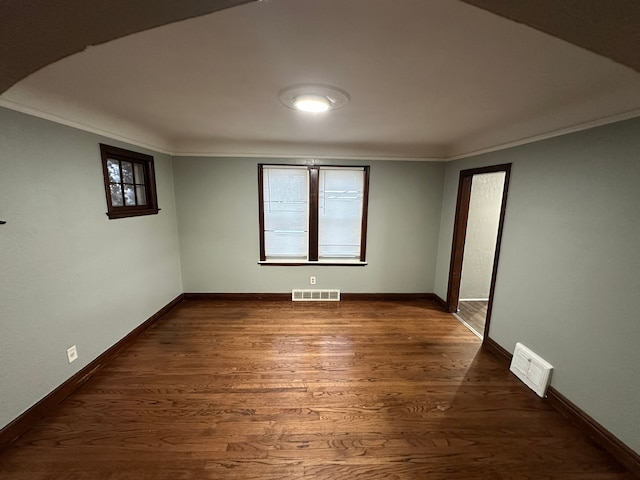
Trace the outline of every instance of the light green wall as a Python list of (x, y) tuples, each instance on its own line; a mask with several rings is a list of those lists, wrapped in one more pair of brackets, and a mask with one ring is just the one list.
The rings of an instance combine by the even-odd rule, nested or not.
[[(445, 298), (459, 169), (513, 162), (508, 205), (490, 336), (509, 351), (520, 340), (555, 365), (552, 385), (636, 451), (640, 451), (640, 384), (634, 366), (640, 363), (640, 321), (634, 304), (640, 285), (640, 224), (637, 220), (640, 201), (640, 120), (629, 121), (451, 163), (371, 161), (368, 267), (258, 267), (257, 159), (174, 158), (155, 153), (160, 215), (117, 220), (107, 220), (98, 143), (124, 144), (0, 108), (0, 218), (10, 222), (0, 228), (0, 427), (10, 422), (182, 292), (281, 292), (307, 287), (309, 274), (318, 277), (318, 288), (339, 288), (346, 292), (434, 292)], [(77, 344), (80, 360), (68, 365), (65, 350), (70, 344)]]
[[(99, 147), (100, 142), (126, 147), (121, 143), (0, 108), (0, 219), (9, 222), (0, 227), (0, 428), (25, 411), (177, 296), (182, 293), (171, 157), (155, 153), (155, 162), (160, 213), (154, 216), (109, 220), (106, 215), (106, 204)], [(72, 364), (67, 362), (66, 349), (73, 344), (77, 345), (79, 359)]]
[(460, 169), (513, 162), (490, 332), (489, 336), (511, 353), (519, 340), (555, 366), (551, 385), (631, 447), (640, 453), (640, 378), (636, 368), (640, 363), (640, 318), (637, 307), (637, 297), (640, 289), (640, 118), (447, 164), (435, 292), (445, 299), (458, 178)]
[[(432, 292), (440, 216), (444, 167), (443, 163), (374, 161), (370, 162), (336, 161), (328, 163), (371, 166), (367, 250), (368, 265), (363, 267), (334, 267), (326, 266), (282, 267), (258, 265), (259, 254), (257, 171), (258, 159), (192, 158), (174, 158), (176, 190), (184, 285), (186, 292), (289, 292), (294, 288), (309, 288), (309, 275), (317, 276), (317, 288), (337, 288), (344, 292), (407, 293)], [(269, 159), (264, 163), (288, 163), (284, 160)]]

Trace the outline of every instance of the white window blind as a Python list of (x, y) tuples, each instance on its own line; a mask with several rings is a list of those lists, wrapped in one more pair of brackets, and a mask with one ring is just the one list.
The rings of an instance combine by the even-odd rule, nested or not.
[(320, 170), (319, 185), (318, 242), (318, 258), (360, 258), (360, 253), (364, 190), (364, 168), (331, 168), (325, 167)]
[(308, 249), (308, 194), (309, 176), (307, 167), (289, 167), (285, 166), (271, 167), (265, 166), (263, 170), (264, 232), (265, 255), (269, 258), (292, 258), (307, 259)]
[(312, 165), (272, 165), (258, 164), (260, 245), (260, 263), (281, 265), (315, 263), (365, 265), (369, 166), (355, 167)]

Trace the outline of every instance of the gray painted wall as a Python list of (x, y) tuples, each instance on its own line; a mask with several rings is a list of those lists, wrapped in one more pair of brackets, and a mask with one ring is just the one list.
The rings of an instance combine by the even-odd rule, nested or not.
[[(634, 300), (640, 288), (640, 224), (637, 220), (640, 201), (640, 119), (621, 123), (447, 164), (371, 161), (368, 267), (258, 267), (257, 184), (257, 159), (172, 158), (155, 153), (160, 215), (117, 220), (107, 220), (98, 145), (102, 141), (126, 148), (124, 144), (0, 108), (0, 218), (10, 222), (0, 229), (0, 427), (6, 425), (182, 292), (284, 292), (308, 285), (308, 275), (318, 276), (318, 287), (339, 288), (347, 292), (434, 292), (445, 298), (459, 169), (509, 162), (514, 162), (490, 336), (509, 351), (520, 340), (556, 366), (552, 385), (635, 450), (640, 452), (640, 383), (634, 366), (640, 363), (640, 326)], [(80, 360), (68, 365), (65, 350), (70, 344), (77, 344)]]
[(460, 288), (460, 299), (489, 299), (491, 279), (497, 236), (505, 175), (504, 171), (473, 176), (463, 260)]
[(640, 203), (640, 118), (494, 153), (448, 163), (446, 172), (435, 292), (445, 299), (458, 178), (460, 169), (513, 162), (490, 332), (490, 337), (511, 352), (519, 340), (555, 366), (551, 384), (634, 450), (640, 453), (640, 377), (636, 371), (640, 361), (640, 320), (637, 308), (637, 296), (640, 291), (640, 223), (638, 219)]
[[(154, 216), (114, 220), (107, 219), (102, 169), (98, 143), (104, 142), (123, 147), (127, 145), (46, 121), (0, 108), (0, 218), (9, 222), (0, 228), (0, 428), (14, 419), (106, 350), (182, 292), (171, 157), (155, 153), (155, 162), (160, 213)], [(80, 358), (70, 365), (67, 361), (66, 350), (71, 344), (76, 344)]]
[[(367, 253), (368, 265), (363, 267), (335, 267), (325, 266), (283, 267), (258, 265), (259, 253), (257, 166), (259, 159), (189, 158), (175, 158), (174, 165), (184, 285), (186, 292), (289, 292), (294, 288), (309, 288), (309, 275), (317, 276), (317, 288), (336, 288), (349, 293), (366, 292), (407, 293), (432, 292), (440, 217), (444, 163), (375, 161), (371, 162), (337, 161), (324, 163), (359, 165), (371, 164)], [(264, 163), (287, 163), (287, 160), (263, 160)]]

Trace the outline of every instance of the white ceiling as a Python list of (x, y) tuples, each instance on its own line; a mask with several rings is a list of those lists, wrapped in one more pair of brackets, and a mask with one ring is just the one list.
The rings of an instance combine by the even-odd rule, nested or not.
[[(1, 105), (173, 154), (382, 158), (406, 159), (453, 158), (620, 119), (640, 115), (640, 73), (548, 35), (461, 2), (449, 0), (264, 0), (149, 30), (94, 47), (50, 65), (19, 82), (0, 97)], [(281, 106), (276, 95), (282, 88), (301, 83), (331, 84), (349, 92), (352, 100), (343, 109), (321, 115), (308, 115)]]

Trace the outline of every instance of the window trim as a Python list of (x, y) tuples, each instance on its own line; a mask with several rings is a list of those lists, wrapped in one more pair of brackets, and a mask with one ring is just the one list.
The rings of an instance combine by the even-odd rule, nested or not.
[[(105, 144), (100, 143), (101, 158), (102, 162), (104, 183), (107, 206), (106, 215), (111, 219), (126, 218), (130, 217), (157, 214), (160, 210), (158, 207), (154, 166), (154, 157), (149, 155)], [(109, 174), (107, 164), (108, 159), (132, 162), (133, 163), (142, 164), (145, 178), (145, 192), (147, 200), (147, 205), (126, 206), (114, 206), (112, 203)]]
[[(367, 265), (366, 258), (366, 244), (368, 220), (368, 208), (369, 188), (370, 166), (358, 165), (302, 164), (288, 164), (258, 163), (258, 170), (259, 231), (260, 245), (259, 265), (294, 266), (321, 265), (326, 266), (362, 266)], [(264, 215), (264, 188), (263, 167), (291, 167), (306, 168), (309, 173), (309, 195), (308, 218), (309, 222), (308, 243), (308, 259), (302, 261), (298, 259), (267, 259), (265, 246)], [(364, 174), (363, 185), (363, 198), (360, 240), (360, 254), (358, 259), (348, 260), (341, 260), (337, 257), (323, 259), (319, 259), (318, 250), (318, 231), (319, 217), (318, 213), (319, 203), (319, 173), (322, 168), (345, 168), (362, 169)]]

